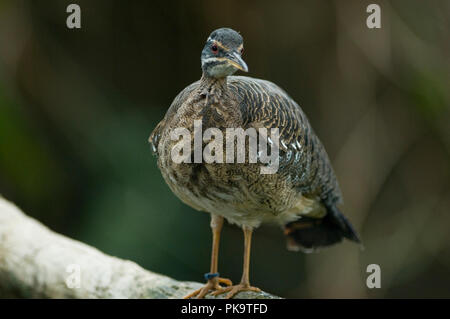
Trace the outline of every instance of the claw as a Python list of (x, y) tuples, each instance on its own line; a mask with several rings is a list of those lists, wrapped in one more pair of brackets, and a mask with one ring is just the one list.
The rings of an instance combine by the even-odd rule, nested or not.
[[(232, 284), (231, 280), (224, 278), (215, 277), (207, 282), (204, 286), (185, 296), (183, 299), (189, 299), (195, 297), (198, 299), (202, 299), (211, 291), (209, 290), (213, 290), (212, 295), (217, 292), (220, 292), (225, 289), (229, 288)], [(229, 286), (224, 288), (225, 287), (220, 286), (220, 284), (225, 284), (223, 285)]]
[(242, 291), (249, 291), (258, 292), (262, 291), (259, 288), (251, 286), (247, 284), (240, 284), (238, 285), (225, 287), (220, 290), (215, 291), (211, 293), (212, 296), (216, 296), (227, 292), (229, 293), (225, 296), (225, 299), (229, 299), (236, 295), (237, 294)]

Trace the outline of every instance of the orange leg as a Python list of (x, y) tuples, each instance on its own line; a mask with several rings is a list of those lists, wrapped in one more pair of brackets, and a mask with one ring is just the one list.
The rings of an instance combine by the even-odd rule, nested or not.
[[(217, 274), (218, 272), (218, 260), (219, 250), (220, 236), (223, 224), (223, 217), (216, 215), (211, 214), (211, 225), (213, 237), (212, 249), (211, 260), (210, 275)], [(197, 299), (203, 298), (207, 295), (210, 290), (217, 292), (225, 289), (219, 284), (223, 284), (227, 286), (231, 286), (232, 282), (228, 279), (222, 278), (216, 276), (208, 279), (205, 286), (195, 291), (184, 297), (184, 299), (188, 299), (194, 297), (199, 298)]]
[(223, 293), (228, 292), (225, 298), (227, 299), (231, 298), (241, 291), (251, 291), (258, 292), (261, 290), (256, 287), (250, 286), (249, 279), (250, 257), (251, 248), (252, 228), (243, 226), (245, 242), (244, 243), (244, 253), (243, 272), (240, 284), (223, 288), (212, 293), (215, 296)]

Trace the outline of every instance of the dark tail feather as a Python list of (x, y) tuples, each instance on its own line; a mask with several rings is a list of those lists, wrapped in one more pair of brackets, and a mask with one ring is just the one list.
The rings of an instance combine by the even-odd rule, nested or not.
[(288, 238), (288, 249), (298, 251), (296, 250), (301, 250), (305, 252), (312, 252), (317, 248), (331, 245), (340, 242), (344, 237), (357, 243), (362, 243), (353, 227), (344, 215), (334, 206), (334, 205), (327, 207), (327, 214), (322, 218), (301, 217), (299, 220), (288, 223), (285, 227), (285, 233)]

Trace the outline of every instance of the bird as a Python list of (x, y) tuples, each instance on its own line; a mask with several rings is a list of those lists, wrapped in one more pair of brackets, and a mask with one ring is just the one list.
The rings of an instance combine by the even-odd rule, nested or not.
[[(325, 148), (315, 133), (302, 109), (283, 89), (269, 81), (250, 77), (233, 75), (236, 71), (248, 72), (248, 67), (242, 56), (244, 51), (243, 38), (240, 33), (230, 28), (220, 28), (213, 31), (208, 37), (201, 53), (202, 76), (199, 80), (189, 85), (176, 96), (163, 118), (154, 129), (149, 138), (152, 149), (157, 158), (157, 164), (165, 181), (174, 194), (186, 204), (193, 208), (210, 214), (210, 225), (212, 233), (211, 270), (205, 274), (206, 285), (189, 294), (184, 298), (203, 298), (209, 293), (214, 296), (225, 294), (225, 298), (231, 298), (242, 291), (261, 291), (256, 287), (252, 286), (249, 279), (252, 232), (264, 223), (280, 226), (287, 239), (287, 248), (294, 251), (313, 252), (346, 239), (361, 244), (359, 236), (352, 225), (338, 207), (342, 202), (342, 194)], [(250, 162), (247, 157), (244, 162), (211, 162), (193, 160), (195, 148), (187, 147), (184, 161), (173, 160), (174, 149), (179, 141), (172, 135), (177, 128), (184, 128), (188, 137), (195, 138), (195, 124), (201, 124), (201, 134), (211, 128), (226, 136), (228, 128), (258, 129), (258, 139), (263, 137), (261, 129), (278, 129), (278, 145), (272, 144), (271, 149), (278, 150), (278, 170), (270, 174), (261, 174), (261, 163)], [(224, 220), (241, 228), (244, 235), (243, 273), (239, 284), (233, 285), (230, 279), (220, 277), (218, 270), (219, 244)], [(188, 141), (185, 146), (191, 146), (196, 142)], [(250, 136), (244, 147), (249, 148)], [(198, 145), (205, 146), (204, 138)]]

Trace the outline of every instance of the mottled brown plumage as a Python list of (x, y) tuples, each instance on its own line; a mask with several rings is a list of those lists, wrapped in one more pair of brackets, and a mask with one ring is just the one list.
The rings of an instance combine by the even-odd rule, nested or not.
[[(165, 116), (152, 133), (149, 140), (158, 159), (158, 165), (168, 186), (183, 202), (196, 209), (221, 217), (248, 230), (253, 229), (266, 222), (284, 226), (290, 248), (309, 250), (338, 242), (344, 237), (356, 241), (360, 241), (352, 227), (336, 207), (342, 200), (340, 189), (324, 147), (312, 129), (306, 116), (298, 104), (276, 85), (268, 81), (240, 76), (231, 76), (237, 68), (246, 70), (246, 64), (240, 59), (241, 37), (231, 29), (219, 29), (211, 34), (202, 53), (203, 75), (201, 79), (185, 88), (174, 100)], [(171, 150), (177, 142), (170, 139), (170, 133), (177, 127), (185, 127), (194, 135), (194, 120), (201, 120), (203, 131), (209, 128), (219, 128), (226, 137), (226, 128), (280, 128), (280, 142), (279, 170), (274, 174), (260, 174), (260, 164), (242, 163), (175, 163), (171, 157)], [(210, 282), (199, 296), (211, 289), (221, 291), (216, 282)]]
[[(264, 217), (272, 221), (280, 220), (281, 225), (285, 225), (287, 220), (291, 221), (297, 217), (289, 212), (298, 205), (305, 205), (303, 197), (310, 199), (312, 205), (324, 201), (332, 205), (340, 201), (340, 191), (325, 150), (311, 128), (306, 117), (299, 106), (282, 90), (271, 82), (246, 77), (230, 76), (225, 79), (213, 81), (205, 78), (190, 85), (177, 96), (164, 119), (155, 130), (150, 139), (159, 157), (158, 162), (165, 180), (177, 196), (190, 205), (199, 210), (208, 211), (208, 207), (196, 204), (200, 197), (211, 198), (222, 206), (236, 205), (236, 209), (244, 210), (240, 221), (232, 217), (232, 222), (242, 225), (247, 223), (254, 228), (262, 219), (253, 215), (261, 216), (264, 211), (271, 215)], [(170, 131), (178, 127), (185, 127), (193, 132), (194, 120), (202, 120), (204, 130), (211, 127), (222, 129), (226, 137), (225, 128), (229, 127), (256, 128), (263, 127), (280, 129), (280, 167), (276, 174), (260, 175), (258, 164), (176, 164), (171, 160), (170, 151), (176, 142), (169, 138)], [(231, 194), (235, 192), (246, 195), (241, 198), (225, 199), (217, 197), (217, 193)], [(321, 205), (317, 204), (316, 210), (321, 210)], [(209, 95), (203, 99), (203, 92)], [(282, 217), (288, 211), (288, 216)], [(224, 210), (223, 215), (228, 215)]]

